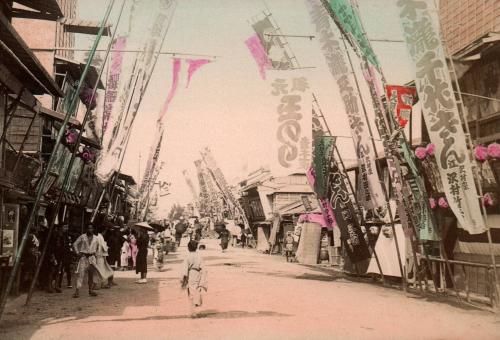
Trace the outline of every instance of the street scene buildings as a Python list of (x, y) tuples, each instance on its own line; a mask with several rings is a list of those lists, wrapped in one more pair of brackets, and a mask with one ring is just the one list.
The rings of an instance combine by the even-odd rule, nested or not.
[(173, 0), (1, 0), (0, 5), (0, 328), (1, 339), (129, 338), (298, 339), (416, 339), (499, 338), (500, 291), (500, 1), (485, 0), (295, 0), (285, 1)]

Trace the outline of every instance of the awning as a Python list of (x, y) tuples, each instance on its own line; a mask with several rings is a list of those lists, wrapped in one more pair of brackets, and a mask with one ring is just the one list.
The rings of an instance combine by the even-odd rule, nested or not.
[[(64, 73), (68, 72), (75, 80), (79, 80), (85, 68), (86, 64), (70, 59), (59, 56), (55, 56), (55, 63), (56, 73)], [(93, 88), (98, 78), (99, 74), (97, 70), (94, 66), (90, 66), (87, 73), (85, 78), (85, 82), (89, 88)], [(104, 89), (104, 86), (100, 78), (99, 80), (98, 85), (98, 89)]]
[[(100, 27), (100, 23), (96, 21), (83, 20), (79, 19), (66, 18), (62, 18), (57, 21), (62, 24), (63, 24), (65, 32), (86, 34), (97, 35), (99, 31)], [(111, 25), (107, 24), (104, 28), (103, 35), (106, 36), (111, 36)]]
[[(53, 118), (57, 120), (62, 122), (65, 118), (65, 114), (60, 112), (49, 109), (44, 107), (40, 107), (40, 113)], [(70, 124), (68, 125), (79, 127), (81, 124), (78, 120), (74, 118), (70, 118), (68, 123)]]
[(64, 95), (62, 91), (37, 58), (16, 31), (4, 15), (0, 12), (0, 62), (6, 65), (8, 69), (31, 93), (39, 95), (44, 94), (50, 94), (56, 96), (63, 97)]
[(476, 60), (480, 59), (482, 55), (489, 51), (491, 49), (497, 46), (500, 42), (500, 32), (490, 32), (477, 39), (453, 55), (453, 59), (463, 62)]
[(125, 181), (128, 184), (133, 185), (137, 184), (135, 180), (132, 176), (126, 174), (120, 173), (119, 172), (118, 178)]
[(52, 20), (56, 20), (61, 17), (63, 17), (62, 11), (57, 1), (55, 0), (14, 0), (14, 3), (21, 5), (30, 9), (31, 10), (23, 9), (17, 7), (12, 8), (12, 16), (14, 17), (35, 19)]

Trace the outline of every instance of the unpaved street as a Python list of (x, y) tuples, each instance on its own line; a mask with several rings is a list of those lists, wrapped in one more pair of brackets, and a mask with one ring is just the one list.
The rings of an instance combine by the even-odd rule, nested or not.
[(195, 319), (189, 318), (186, 292), (180, 289), (178, 271), (187, 248), (181, 247), (177, 253), (168, 255), (167, 269), (161, 273), (150, 271), (147, 285), (138, 285), (132, 272), (116, 272), (116, 281), (120, 285), (109, 290), (100, 290), (97, 299), (82, 293), (81, 299), (72, 299), (70, 289), (56, 296), (37, 292), (29, 308), (23, 307), (24, 295), (8, 305), (5, 320), (0, 329), (2, 339), (243, 339), (358, 339), (362, 338), (387, 339), (496, 339), (500, 336), (500, 319), (492, 314), (471, 309), (459, 308), (444, 302), (427, 300), (417, 296), (407, 296), (401, 291), (346, 279), (326, 268), (304, 266), (285, 262), (281, 257), (258, 254), (253, 250), (230, 249), (227, 253), (221, 254), (215, 241), (207, 241), (209, 248), (202, 253), (209, 270), (209, 288), (200, 317)]

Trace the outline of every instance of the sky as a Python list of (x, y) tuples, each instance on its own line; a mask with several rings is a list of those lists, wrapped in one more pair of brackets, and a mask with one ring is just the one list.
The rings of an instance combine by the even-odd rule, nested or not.
[[(210, 147), (221, 169), (230, 183), (235, 184), (253, 170), (270, 164), (275, 156), (270, 150), (270, 142), (273, 138), (275, 129), (272, 120), (276, 105), (271, 97), (269, 84), (260, 78), (256, 63), (243, 42), (254, 33), (248, 20), (268, 7), (284, 34), (297, 35), (315, 35), (304, 0), (193, 0), (177, 0), (178, 4), (162, 50), (199, 55), (216, 56), (213, 62), (201, 68), (194, 76), (188, 89), (179, 91), (173, 100), (166, 117), (166, 130), (160, 159), (166, 163), (160, 174), (160, 179), (172, 182), (171, 194), (160, 201), (160, 213), (166, 213), (174, 202), (185, 204), (193, 200), (181, 172), (186, 169), (197, 187), (196, 169), (193, 162), (200, 157), (199, 150), (206, 146)], [(172, 56), (161, 55), (139, 111), (124, 162), (122, 171), (137, 178), (144, 168), (153, 139), (156, 118), (170, 88), (172, 73)], [(349, 136), (348, 122), (334, 81), (328, 70), (317, 41), (304, 38), (288, 38), (289, 43), (302, 67), (313, 67), (305, 72), (334, 135)], [(361, 16), (370, 39), (403, 40), (394, 0), (358, 0)], [(373, 47), (379, 58), (389, 84), (403, 84), (413, 79), (413, 72), (405, 46), (402, 42), (384, 42), (372, 41)], [(107, 1), (99, 0), (80, 1), (78, 14), (81, 19), (100, 20), (105, 12)], [(345, 161), (356, 159), (350, 138), (338, 138), (338, 146)], [(94, 37), (79, 35), (76, 41), (77, 48), (88, 48), (92, 43)], [(116, 23), (117, 11), (122, 0), (117, 0), (109, 22)], [(125, 29), (127, 19), (123, 20), (118, 31)], [(109, 41), (107, 37), (102, 42), (103, 49)], [(128, 5), (123, 17), (128, 18)], [(366, 100), (367, 106), (371, 107), (370, 101)], [(145, 27), (133, 27), (140, 30)], [(367, 93), (364, 87), (361, 92)]]

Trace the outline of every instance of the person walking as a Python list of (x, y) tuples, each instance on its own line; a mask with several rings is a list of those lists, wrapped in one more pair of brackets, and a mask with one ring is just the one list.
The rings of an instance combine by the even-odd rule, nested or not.
[(56, 282), (58, 289), (61, 289), (63, 278), (65, 273), (66, 275), (67, 288), (72, 288), (72, 278), (71, 269), (73, 258), (74, 253), (72, 240), (69, 234), (69, 224), (63, 224), (62, 228), (58, 232), (56, 240), (56, 258), (59, 265)]
[(146, 278), (147, 274), (147, 258), (148, 252), (149, 238), (146, 233), (141, 231), (138, 235), (137, 243), (137, 247), (138, 251), (137, 250), (136, 269), (136, 274), (140, 274), (140, 279), (135, 283), (144, 284), (148, 282)]
[(187, 292), (190, 308), (190, 313), (191, 317), (196, 317), (197, 313), (196, 309), (202, 306), (203, 300), (202, 298), (203, 290), (206, 292), (208, 290), (207, 281), (207, 271), (204, 266), (201, 256), (197, 250), (199, 244), (193, 240), (188, 243), (189, 254), (183, 262), (182, 271), (182, 279), (181, 284), (183, 289), (187, 288)]
[(220, 245), (221, 245), (222, 252), (225, 252), (228, 247), (230, 235), (230, 232), (226, 229), (224, 228), (220, 233), (219, 237), (221, 241)]
[(81, 235), (75, 242), (73, 246), (76, 254), (80, 257), (79, 260), (76, 272), (77, 276), (75, 292), (73, 296), (75, 298), (79, 298), (79, 291), (83, 284), (86, 275), (88, 277), (89, 295), (93, 297), (98, 296), (93, 290), (93, 276), (95, 271), (96, 259), (95, 254), (97, 250), (98, 243), (97, 238), (94, 234), (94, 227), (90, 223), (87, 227), (86, 233)]
[[(112, 285), (115, 285), (113, 281), (113, 277), (114, 273), (112, 269), (107, 260), (107, 256), (109, 255), (109, 249), (107, 244), (102, 234), (98, 232), (97, 239), (96, 262), (96, 270), (99, 275), (94, 275), (94, 282), (97, 287), (106, 288), (111, 288)], [(108, 282), (105, 284), (106, 280)]]

